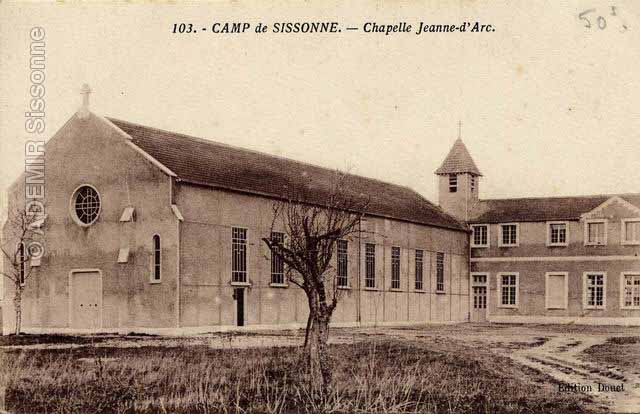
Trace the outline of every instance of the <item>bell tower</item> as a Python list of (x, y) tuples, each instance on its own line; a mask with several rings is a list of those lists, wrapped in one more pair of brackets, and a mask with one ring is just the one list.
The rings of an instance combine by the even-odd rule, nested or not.
[(435, 172), (438, 177), (439, 201), (439, 205), (448, 213), (463, 221), (469, 220), (471, 211), (479, 198), (479, 188), (481, 173), (472, 158), (461, 138), (459, 132), (459, 136), (442, 164)]

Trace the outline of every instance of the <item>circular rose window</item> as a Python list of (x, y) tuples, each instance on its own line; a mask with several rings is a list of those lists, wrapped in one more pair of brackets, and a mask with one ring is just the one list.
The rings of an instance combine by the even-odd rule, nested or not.
[(100, 213), (101, 207), (100, 197), (96, 189), (88, 185), (84, 185), (75, 190), (72, 200), (72, 214), (78, 223), (78, 224), (86, 226), (93, 224), (97, 219)]

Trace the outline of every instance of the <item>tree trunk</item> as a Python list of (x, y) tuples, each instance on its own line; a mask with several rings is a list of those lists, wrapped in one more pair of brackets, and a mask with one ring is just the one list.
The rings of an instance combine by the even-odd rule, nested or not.
[(308, 350), (309, 338), (310, 329), (312, 324), (312, 317), (311, 312), (308, 316), (305, 332), (305, 338), (303, 348), (305, 352)]
[(17, 284), (15, 291), (14, 296), (15, 318), (16, 316), (15, 325), (15, 335), (19, 337), (21, 330), (22, 308), (21, 310), (22, 287)]
[(317, 391), (326, 391), (330, 387), (332, 378), (328, 347), (329, 325), (330, 315), (319, 311), (313, 312), (307, 347), (306, 346), (305, 352), (310, 380), (312, 387)]

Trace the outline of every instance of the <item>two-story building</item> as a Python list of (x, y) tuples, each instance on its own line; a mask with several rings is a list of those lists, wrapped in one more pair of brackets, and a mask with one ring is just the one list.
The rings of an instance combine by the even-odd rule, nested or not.
[(457, 140), (441, 167), (436, 172), (440, 178), (440, 206), (470, 224), (472, 231), (470, 245), (471, 320), (487, 320), (497, 322), (577, 323), (594, 324), (629, 324), (640, 325), (640, 194), (597, 195), (593, 196), (504, 199), (479, 199), (481, 174), (462, 141)]

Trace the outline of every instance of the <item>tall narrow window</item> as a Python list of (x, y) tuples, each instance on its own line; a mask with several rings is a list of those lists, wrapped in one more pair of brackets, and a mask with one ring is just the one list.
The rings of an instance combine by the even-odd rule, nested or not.
[(457, 192), (458, 182), (458, 178), (456, 174), (453, 174), (449, 175), (449, 192), (453, 193)]
[(600, 309), (605, 309), (605, 277), (604, 273), (585, 273), (584, 278), (584, 287), (585, 299), (584, 304), (585, 308)]
[(337, 240), (337, 283), (338, 287), (348, 287), (348, 242), (345, 240)]
[(415, 290), (423, 290), (423, 250), (416, 250), (415, 253)]
[(365, 247), (365, 288), (375, 288), (376, 284), (375, 277), (375, 244), (367, 243)]
[(475, 190), (476, 184), (476, 177), (472, 175), (470, 177), (470, 188), (472, 194)]
[[(272, 249), (271, 254), (271, 284), (284, 284), (284, 262), (281, 256), (276, 253)], [(284, 243), (284, 233), (278, 232), (271, 232), (271, 239), (272, 243), (280, 244), (280, 245)]]
[(391, 289), (400, 289), (400, 247), (392, 247), (391, 258)]
[(500, 305), (503, 307), (517, 307), (518, 301), (517, 295), (518, 289), (518, 274), (499, 274), (500, 290)]
[(444, 273), (444, 253), (438, 252), (436, 255), (436, 292), (445, 292)]
[(623, 288), (623, 308), (640, 308), (640, 274), (623, 274), (623, 280), (622, 278)]
[(232, 282), (236, 282), (245, 283), (247, 280), (247, 230), (243, 228), (238, 228), (234, 227), (232, 230)]
[(18, 247), (19, 253), (18, 251), (19, 261), (19, 281), (20, 285), (24, 286), (25, 284), (25, 277), (26, 263), (25, 244), (21, 242)]
[(153, 269), (152, 280), (155, 282), (159, 282), (161, 279), (161, 241), (160, 236), (156, 234), (153, 237)]

